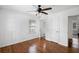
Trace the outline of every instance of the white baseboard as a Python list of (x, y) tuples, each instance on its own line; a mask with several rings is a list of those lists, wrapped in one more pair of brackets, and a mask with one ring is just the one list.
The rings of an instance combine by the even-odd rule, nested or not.
[(68, 46), (68, 43), (64, 42), (60, 42), (55, 40), (50, 40), (50, 38), (46, 38), (47, 40), (52, 41), (64, 46)]

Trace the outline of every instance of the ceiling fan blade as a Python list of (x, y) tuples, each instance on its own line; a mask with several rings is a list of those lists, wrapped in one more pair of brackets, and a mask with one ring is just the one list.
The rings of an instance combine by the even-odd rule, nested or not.
[(42, 11), (51, 10), (53, 8), (44, 8), (46, 9), (42, 9)]
[(44, 12), (40, 12), (47, 15), (49, 14), (45, 12)]

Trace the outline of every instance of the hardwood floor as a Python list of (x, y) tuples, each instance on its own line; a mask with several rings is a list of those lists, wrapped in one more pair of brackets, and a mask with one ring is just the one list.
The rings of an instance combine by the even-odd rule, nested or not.
[(19, 43), (12, 45), (1, 48), (0, 47), (0, 52), (3, 53), (27, 53), (32, 52), (35, 53), (33, 52), (40, 53), (78, 53), (79, 52), (79, 48), (66, 47), (61, 45), (57, 43), (46, 40), (44, 38), (38, 39), (40, 38), (37, 38), (27, 41)]

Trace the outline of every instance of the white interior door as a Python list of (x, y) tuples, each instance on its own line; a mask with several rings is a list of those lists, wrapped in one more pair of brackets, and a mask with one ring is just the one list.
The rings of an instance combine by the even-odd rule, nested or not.
[(44, 20), (40, 20), (40, 35), (42, 38), (45, 34), (46, 29), (46, 25)]

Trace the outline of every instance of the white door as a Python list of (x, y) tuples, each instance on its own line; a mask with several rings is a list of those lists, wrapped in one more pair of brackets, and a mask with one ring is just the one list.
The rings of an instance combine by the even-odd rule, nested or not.
[(45, 34), (46, 28), (46, 24), (44, 20), (40, 20), (40, 35), (42, 38)]

